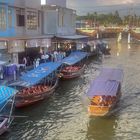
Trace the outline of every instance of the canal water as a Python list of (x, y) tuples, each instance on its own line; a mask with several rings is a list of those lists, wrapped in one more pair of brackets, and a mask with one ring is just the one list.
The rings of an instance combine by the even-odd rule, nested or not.
[[(22, 118), (18, 118), (12, 123), (11, 128), (9, 132), (0, 137), (0, 140), (140, 140), (140, 76), (140, 44), (134, 44), (128, 45), (127, 40), (123, 40), (120, 44), (116, 43), (116, 39), (109, 39), (109, 45), (111, 48), (111, 56), (101, 58), (97, 59), (93, 58), (88, 61), (86, 69), (84, 74), (80, 78), (73, 80), (65, 81), (61, 81), (59, 86), (56, 91), (54, 96), (50, 98), (50, 99), (24, 109), (15, 110), (15, 115), (23, 115), (29, 117)], [(83, 98), (83, 94), (88, 90), (90, 81), (96, 77), (99, 73), (99, 69), (103, 67), (116, 67), (123, 68), (124, 72), (124, 79), (122, 87), (122, 95), (121, 99), (119, 103), (115, 109), (113, 114), (109, 117), (99, 118), (88, 118), (87, 111), (85, 106), (86, 102)]]

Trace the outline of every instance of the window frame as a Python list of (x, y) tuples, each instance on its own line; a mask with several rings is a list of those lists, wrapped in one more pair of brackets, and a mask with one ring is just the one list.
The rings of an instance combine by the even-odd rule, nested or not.
[(38, 28), (38, 11), (27, 10), (26, 14), (27, 12), (26, 22), (26, 26), (28, 30), (37, 30)]
[[(5, 6), (0, 6), (0, 31), (5, 31), (7, 28), (7, 11)], [(3, 14), (3, 12), (4, 12), (4, 13)]]

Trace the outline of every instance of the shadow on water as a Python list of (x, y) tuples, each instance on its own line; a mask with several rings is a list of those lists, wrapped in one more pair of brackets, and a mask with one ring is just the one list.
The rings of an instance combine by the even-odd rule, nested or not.
[(89, 120), (87, 133), (86, 138), (88, 140), (114, 140), (115, 133), (115, 129), (117, 126), (117, 117), (104, 117), (98, 118), (98, 117), (96, 118), (90, 118)]

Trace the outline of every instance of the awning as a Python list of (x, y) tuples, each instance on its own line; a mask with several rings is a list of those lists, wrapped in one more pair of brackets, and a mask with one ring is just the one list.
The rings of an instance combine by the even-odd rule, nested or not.
[(25, 40), (38, 39), (52, 38), (55, 36), (51, 35), (42, 35), (44, 36), (41, 35), (39, 36), (22, 36), (8, 37), (0, 37), (0, 41), (4, 41), (17, 40)]
[(77, 40), (78, 39), (83, 39), (90, 38), (88, 36), (80, 35), (68, 35), (70, 36), (66, 35), (59, 35), (55, 36), (58, 38), (65, 39)]

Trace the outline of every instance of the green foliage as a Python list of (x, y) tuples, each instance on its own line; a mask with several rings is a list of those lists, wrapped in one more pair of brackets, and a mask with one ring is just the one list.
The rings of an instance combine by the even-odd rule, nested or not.
[(121, 18), (118, 11), (115, 11), (115, 13), (101, 14), (96, 13), (98, 12), (91, 13), (87, 13), (87, 15), (85, 16), (77, 16), (77, 20), (89, 20), (93, 22), (93, 25), (96, 24), (107, 26), (108, 25), (125, 25), (136, 26), (140, 26), (140, 16), (135, 15), (131, 15), (123, 16), (125, 17)]

